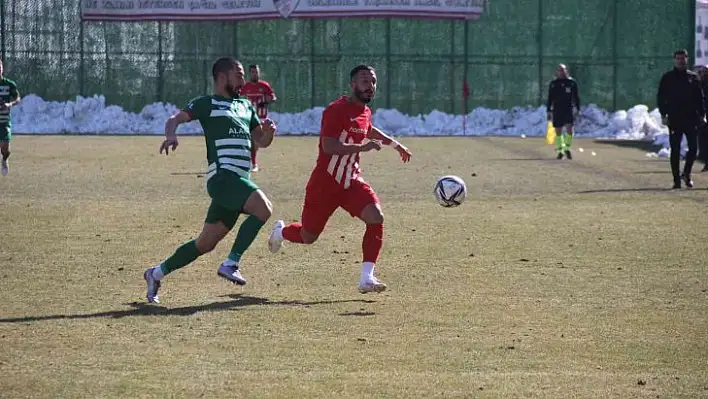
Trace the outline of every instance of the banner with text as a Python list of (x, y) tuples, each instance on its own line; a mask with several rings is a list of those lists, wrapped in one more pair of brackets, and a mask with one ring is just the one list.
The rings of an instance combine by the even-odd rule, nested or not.
[(332, 18), (355, 17), (397, 17), (447, 19), (476, 19), (481, 15), (488, 0), (81, 0), (81, 20), (108, 21), (163, 21), (186, 20), (200, 21), (215, 20), (246, 20), (288, 18)]
[(695, 61), (694, 59), (695, 65), (708, 65), (708, 1), (702, 0), (698, 0), (696, 3), (696, 13), (695, 30), (696, 34)]

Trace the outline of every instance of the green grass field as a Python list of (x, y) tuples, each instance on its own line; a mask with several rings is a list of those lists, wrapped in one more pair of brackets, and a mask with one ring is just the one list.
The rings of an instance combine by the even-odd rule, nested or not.
[[(204, 188), (205, 151), (202, 137), (183, 138), (175, 156), (157, 155), (161, 137), (15, 137), (10, 175), (0, 179), (0, 397), (85, 398), (216, 398), (473, 397), (478, 398), (708, 398), (708, 224), (708, 175), (696, 173), (694, 190), (669, 191), (672, 182), (667, 160), (646, 158), (644, 150), (575, 139), (576, 159), (556, 161), (541, 139), (499, 138), (404, 138), (414, 154), (413, 162), (404, 166), (390, 148), (362, 155), (364, 177), (378, 190), (385, 210), (386, 239), (377, 273), (390, 289), (381, 295), (357, 293), (363, 224), (340, 210), (314, 246), (286, 245), (278, 255), (269, 254), (266, 243), (272, 220), (298, 220), (306, 182), (316, 155), (316, 138), (281, 138), (259, 155), (263, 170), (253, 177), (275, 204), (275, 214), (244, 259), (241, 268), (250, 283), (241, 289), (216, 277), (216, 268), (231, 247), (233, 232), (216, 250), (164, 279), (160, 306), (146, 306), (142, 273), (199, 232), (209, 200)], [(445, 209), (436, 204), (431, 191), (437, 177), (454, 173), (466, 180), (471, 197), (459, 208)]]

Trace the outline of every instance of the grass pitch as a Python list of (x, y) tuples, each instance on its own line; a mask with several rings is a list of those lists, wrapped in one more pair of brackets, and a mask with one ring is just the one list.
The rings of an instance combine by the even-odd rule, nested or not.
[[(640, 150), (575, 139), (575, 160), (557, 161), (540, 139), (498, 138), (404, 138), (414, 153), (413, 162), (404, 166), (390, 149), (362, 155), (365, 178), (373, 184), (384, 203), (386, 242), (376, 274), (390, 286), (385, 294), (357, 293), (363, 224), (339, 210), (315, 246), (286, 245), (278, 255), (269, 254), (266, 244), (270, 221), (241, 264), (249, 285), (239, 288), (216, 277), (216, 268), (231, 246), (233, 233), (216, 250), (164, 279), (161, 306), (145, 306), (142, 273), (200, 231), (208, 202), (203, 176), (206, 166), (203, 138), (183, 138), (175, 156), (158, 156), (159, 137), (17, 137), (14, 141), (10, 175), (0, 179), (0, 304), (0, 397), (116, 397), (298, 397), (397, 397), (708, 398), (708, 293), (706, 212), (708, 175), (695, 174), (696, 189), (672, 192), (668, 161), (648, 158)], [(276, 205), (274, 218), (299, 219), (305, 184), (316, 157), (316, 138), (281, 138), (259, 154), (263, 170), (253, 176)], [(454, 173), (467, 181), (471, 197), (459, 208), (445, 209), (435, 204), (431, 190), (437, 177)]]

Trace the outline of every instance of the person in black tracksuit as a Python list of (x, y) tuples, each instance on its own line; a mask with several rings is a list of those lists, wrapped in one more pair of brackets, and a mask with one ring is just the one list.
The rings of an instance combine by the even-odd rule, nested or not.
[[(574, 121), (580, 110), (580, 102), (577, 83), (569, 74), (567, 68), (564, 64), (560, 64), (557, 68), (556, 73), (556, 78), (549, 85), (547, 101), (546, 107), (547, 111), (547, 118), (552, 124), (556, 131), (556, 143), (557, 159), (562, 159), (564, 154), (568, 159), (572, 159), (571, 147), (574, 131)], [(563, 136), (562, 131), (564, 126), (567, 134)]]
[[(671, 152), (670, 157), (671, 170), (674, 178), (674, 189), (681, 188), (681, 179), (690, 188), (694, 186), (691, 177), (692, 167), (697, 155), (697, 142), (698, 128), (705, 124), (706, 111), (703, 91), (697, 74), (687, 69), (688, 59), (688, 54), (686, 50), (679, 50), (674, 53), (674, 68), (670, 71), (664, 73), (660, 80), (657, 98), (658, 107), (661, 114), (663, 123), (669, 127)], [(683, 174), (680, 171), (680, 159), (681, 141), (685, 134), (688, 146)]]
[[(704, 163), (704, 166), (702, 172), (708, 171), (708, 125), (699, 126), (698, 137), (698, 154), (697, 159)], [(696, 71), (699, 76), (704, 95), (704, 100), (708, 94), (708, 65), (701, 65), (696, 68)], [(708, 101), (707, 99), (706, 107), (708, 112)]]

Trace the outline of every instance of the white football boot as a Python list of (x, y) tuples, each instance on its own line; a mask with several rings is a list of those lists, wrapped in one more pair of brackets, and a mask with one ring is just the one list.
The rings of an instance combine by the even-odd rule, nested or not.
[(282, 231), (285, 225), (283, 220), (277, 220), (274, 225), (274, 227), (269, 238), (268, 243), (269, 250), (273, 253), (277, 253), (281, 249), (284, 239), (282, 235)]
[(235, 284), (242, 285), (246, 285), (247, 281), (241, 274), (239, 268), (238, 264), (232, 265), (227, 265), (222, 263), (217, 271), (217, 275)]
[(144, 278), (147, 284), (147, 291), (146, 298), (149, 303), (159, 303), (159, 297), (158, 293), (161, 286), (161, 282), (153, 277), (153, 268), (148, 268), (144, 273)]
[(375, 277), (371, 277), (365, 280), (361, 280), (359, 284), (359, 292), (363, 294), (372, 292), (381, 293), (387, 289), (387, 285), (380, 281)]

